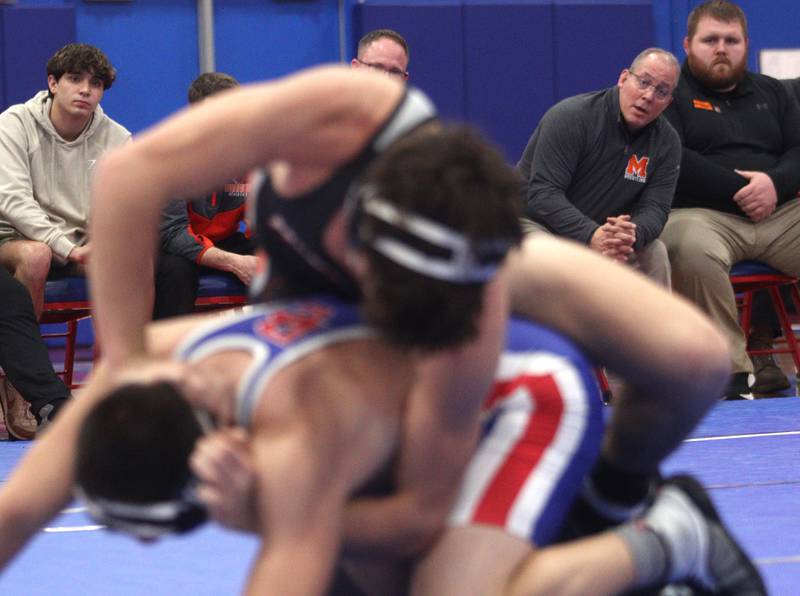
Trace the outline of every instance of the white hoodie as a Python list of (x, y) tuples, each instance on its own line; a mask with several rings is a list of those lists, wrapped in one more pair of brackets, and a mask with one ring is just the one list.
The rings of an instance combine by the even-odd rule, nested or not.
[(0, 240), (27, 238), (48, 244), (59, 262), (64, 263), (74, 247), (85, 243), (89, 217), (90, 179), (95, 163), (105, 152), (126, 142), (132, 136), (129, 131), (106, 116), (101, 107), (97, 106), (89, 126), (73, 141), (65, 141), (55, 130), (49, 117), (52, 102), (46, 91), (41, 91), (25, 103), (12, 106), (0, 115)]

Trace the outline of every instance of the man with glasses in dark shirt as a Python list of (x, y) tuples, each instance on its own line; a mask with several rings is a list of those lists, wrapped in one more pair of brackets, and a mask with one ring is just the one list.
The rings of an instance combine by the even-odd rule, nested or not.
[(402, 80), (407, 80), (409, 76), (408, 70), (409, 56), (409, 51), (407, 43), (403, 36), (391, 29), (379, 29), (368, 32), (360, 40), (358, 46), (358, 56), (351, 61), (351, 68), (367, 68), (379, 71)]
[(545, 114), (532, 136), (517, 166), (526, 183), (525, 216), (529, 230), (544, 230), (576, 240), (607, 256), (633, 265), (663, 285), (670, 287), (670, 269), (665, 246), (657, 239), (667, 219), (678, 175), (680, 156), (680, 139), (661, 115), (670, 102), (679, 74), (679, 64), (672, 54), (659, 48), (649, 48), (639, 54), (628, 69), (622, 71), (616, 86), (566, 99), (558, 103)]

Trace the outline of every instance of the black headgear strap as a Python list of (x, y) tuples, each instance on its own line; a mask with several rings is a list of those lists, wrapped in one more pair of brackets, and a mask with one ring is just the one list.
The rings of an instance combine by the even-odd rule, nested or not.
[[(488, 282), (494, 276), (508, 252), (516, 243), (508, 239), (499, 237), (481, 242), (471, 242), (462, 234), (443, 224), (418, 214), (396, 207), (378, 193), (373, 184), (356, 185), (349, 193), (347, 206), (350, 224), (351, 241), (357, 246), (366, 246), (401, 266), (425, 276), (456, 284), (471, 284)], [(378, 226), (366, 224), (369, 218), (383, 224)]]

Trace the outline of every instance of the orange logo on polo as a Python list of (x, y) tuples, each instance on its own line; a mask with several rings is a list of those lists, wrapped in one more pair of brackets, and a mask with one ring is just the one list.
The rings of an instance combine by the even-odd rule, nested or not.
[(624, 179), (645, 183), (647, 179), (647, 168), (649, 160), (649, 156), (644, 156), (640, 158), (634, 154), (630, 156), (625, 172)]

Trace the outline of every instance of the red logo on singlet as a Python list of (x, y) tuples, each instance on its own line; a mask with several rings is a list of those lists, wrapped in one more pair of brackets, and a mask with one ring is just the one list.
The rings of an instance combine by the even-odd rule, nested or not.
[(301, 303), (296, 305), (267, 314), (256, 326), (256, 332), (278, 345), (284, 345), (290, 343), (314, 330), (321, 328), (328, 322), (332, 315), (331, 309), (316, 303)]

